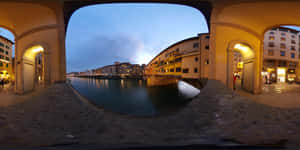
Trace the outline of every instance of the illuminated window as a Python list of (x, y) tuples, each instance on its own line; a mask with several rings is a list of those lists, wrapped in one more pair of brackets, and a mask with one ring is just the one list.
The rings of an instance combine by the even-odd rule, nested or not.
[(270, 56), (274, 56), (274, 51), (272, 50), (268, 50), (268, 55)]
[(280, 40), (281, 41), (286, 41), (286, 38), (285, 37), (281, 37)]
[(291, 53), (291, 58), (295, 58), (295, 53)]
[(281, 43), (280, 46), (280, 48), (286, 48), (286, 45), (283, 43)]
[(280, 51), (280, 56), (285, 56), (285, 51)]
[(270, 40), (274, 40), (276, 38), (274, 36), (270, 36), (269, 39)]

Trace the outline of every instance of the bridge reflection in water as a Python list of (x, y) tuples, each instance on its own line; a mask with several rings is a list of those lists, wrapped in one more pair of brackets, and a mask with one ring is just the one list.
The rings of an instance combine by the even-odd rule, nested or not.
[(178, 79), (160, 80), (162, 79), (148, 78), (147, 80), (137, 79), (102, 79), (88, 78), (70, 77), (71, 84), (80, 94), (88, 99), (97, 106), (102, 107), (106, 110), (134, 116), (149, 116), (166, 115), (170, 113), (173, 113), (179, 110), (187, 104), (192, 98), (187, 96), (183, 93), (179, 91), (178, 84), (177, 85)]

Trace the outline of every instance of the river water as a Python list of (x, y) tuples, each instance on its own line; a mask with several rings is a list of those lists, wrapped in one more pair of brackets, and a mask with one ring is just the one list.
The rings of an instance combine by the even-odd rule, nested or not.
[(69, 79), (71, 84), (80, 94), (84, 96), (92, 102), (100, 107), (102, 107), (106, 110), (134, 116), (155, 116), (165, 114), (173, 113), (177, 111), (181, 108), (185, 106), (190, 100), (182, 95), (179, 91), (177, 84), (166, 85), (162, 86), (148, 86), (146, 80), (134, 79), (101, 79), (83, 78), (73, 77)]

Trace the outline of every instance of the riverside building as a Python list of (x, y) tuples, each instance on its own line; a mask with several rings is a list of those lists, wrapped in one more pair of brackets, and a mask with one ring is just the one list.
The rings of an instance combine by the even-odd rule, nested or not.
[(198, 36), (189, 38), (178, 42), (170, 46), (164, 50), (151, 60), (149, 64), (146, 66), (145, 75), (167, 76), (171, 76), (188, 79), (193, 79), (208, 78), (209, 54), (209, 34), (198, 34)]
[(299, 59), (299, 32), (295, 30), (281, 27), (279, 28), (274, 28), (270, 30), (265, 33), (264, 37), (263, 66), (262, 73), (263, 79), (263, 83), (272, 83), (285, 82), (289, 81), (290, 82), (295, 81), (300, 79), (295, 72), (299, 71), (298, 67)]
[(3, 79), (8, 81), (12, 80), (12, 50), (12, 46), (14, 43), (8, 39), (2, 36), (0, 36), (0, 79)]

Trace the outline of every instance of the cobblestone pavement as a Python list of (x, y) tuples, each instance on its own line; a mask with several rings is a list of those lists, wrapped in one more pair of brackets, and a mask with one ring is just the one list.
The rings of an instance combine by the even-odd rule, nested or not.
[(222, 144), (224, 139), (241, 143), (254, 145), (261, 144), (276, 144), (284, 141), (287, 146), (300, 146), (300, 109), (285, 109), (272, 107), (260, 104), (250, 100), (237, 94), (233, 93), (217, 82), (210, 82), (202, 91), (200, 95), (178, 112), (158, 117), (132, 117), (111, 112), (95, 107), (78, 97), (68, 85), (64, 84), (57, 84), (28, 96), (24, 101), (17, 102), (12, 105), (0, 107), (0, 147), (34, 147), (65, 144), (97, 144), (104, 148), (107, 147), (120, 147), (164, 145), (210, 144)]
[(246, 92), (242, 90), (238, 90), (237, 93), (243, 96), (250, 98), (250, 99), (263, 104), (281, 108), (300, 108), (300, 84), (292, 83), (294, 84), (282, 83), (276, 83), (278, 84), (264, 85), (262, 91), (264, 91), (260, 94), (254, 95), (250, 93)]

